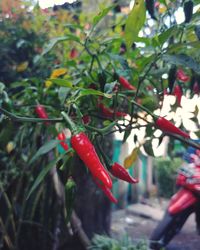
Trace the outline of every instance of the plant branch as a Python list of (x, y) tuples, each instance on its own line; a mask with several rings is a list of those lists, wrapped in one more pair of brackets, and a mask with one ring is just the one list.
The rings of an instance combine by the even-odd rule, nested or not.
[(77, 234), (81, 242), (85, 248), (85, 249), (89, 249), (88, 248), (91, 244), (89, 239), (82, 227), (81, 220), (80, 220), (74, 210), (72, 213), (72, 214), (70, 222), (74, 233), (78, 233)]
[(37, 122), (35, 123), (42, 122), (47, 122), (45, 121), (54, 122), (62, 122), (63, 120), (63, 118), (59, 118), (45, 119), (36, 118), (26, 117), (19, 116), (12, 113), (8, 111), (1, 107), (0, 108), (0, 112), (11, 119), (12, 120), (20, 122)]
[(153, 60), (149, 66), (149, 67), (143, 76), (139, 79), (138, 86), (136, 91), (135, 98), (134, 97), (135, 101), (137, 97), (140, 89), (141, 84), (145, 79), (148, 74), (151, 70), (154, 64), (158, 59), (160, 57), (161, 53), (160, 53), (158, 54), (157, 54), (154, 60)]
[(200, 144), (199, 144), (195, 142), (190, 139), (184, 138), (183, 137), (176, 134), (170, 133), (165, 133), (165, 135), (176, 138), (177, 139), (195, 148), (200, 150)]

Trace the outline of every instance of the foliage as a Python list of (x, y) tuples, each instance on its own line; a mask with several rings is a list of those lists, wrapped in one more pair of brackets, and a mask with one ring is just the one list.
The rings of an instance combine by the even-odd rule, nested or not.
[(173, 195), (175, 191), (175, 187), (176, 171), (181, 165), (182, 164), (182, 160), (179, 158), (172, 158), (174, 159), (168, 158), (156, 158), (154, 161), (155, 171), (157, 184), (158, 186), (158, 195), (165, 198), (169, 198)]
[(142, 241), (138, 243), (133, 242), (126, 236), (122, 237), (121, 240), (119, 240), (113, 239), (107, 236), (101, 235), (95, 235), (92, 240), (92, 244), (91, 245), (88, 249), (93, 250), (103, 250), (101, 249), (108, 250), (124, 250), (122, 249), (131, 250), (147, 250), (148, 248), (146, 242), (142, 242)]

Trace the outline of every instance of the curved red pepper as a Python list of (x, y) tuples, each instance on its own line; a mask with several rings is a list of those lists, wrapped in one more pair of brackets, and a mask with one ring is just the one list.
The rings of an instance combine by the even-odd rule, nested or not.
[(112, 181), (109, 175), (106, 171), (101, 163), (99, 158), (92, 143), (90, 141), (86, 134), (82, 132), (79, 132), (81, 133), (76, 134), (71, 137), (71, 143), (72, 147), (77, 153), (81, 159), (91, 172), (93, 176), (99, 180), (108, 188), (112, 188)]
[(182, 95), (183, 95), (182, 88), (178, 85), (177, 84), (174, 88), (173, 95), (174, 93), (174, 95), (177, 99), (178, 105), (182, 104), (181, 103)]
[(121, 77), (120, 75), (118, 80), (121, 85), (126, 89), (131, 90), (136, 90), (136, 89), (133, 85), (132, 86), (130, 82), (129, 84), (129, 81), (122, 76)]
[(127, 115), (126, 113), (117, 111), (115, 112), (114, 110), (107, 107), (102, 103), (99, 103), (98, 106), (101, 110), (103, 115), (109, 118), (113, 118), (114, 115), (114, 113), (117, 118), (124, 117)]
[(105, 186), (98, 181), (99, 180), (93, 177), (93, 179), (96, 184), (104, 193), (109, 199), (111, 202), (115, 203), (119, 202), (117, 200), (113, 195), (109, 188)]
[(194, 84), (193, 88), (193, 92), (196, 94), (199, 94), (200, 92), (200, 88), (198, 83), (197, 80)]
[(165, 95), (168, 95), (169, 93), (167, 89), (165, 88), (163, 91), (164, 96)]
[(182, 69), (178, 69), (176, 75), (177, 79), (183, 82), (188, 82), (190, 78), (189, 76), (185, 74), (185, 73)]
[(112, 174), (114, 176), (129, 183), (138, 183), (139, 181), (138, 179), (134, 179), (123, 166), (122, 167), (119, 163), (115, 162), (111, 167), (110, 171)]
[(67, 140), (66, 139), (66, 137), (64, 133), (65, 132), (62, 132), (57, 135), (57, 139), (61, 141), (60, 144), (63, 148), (64, 149), (67, 151), (68, 151), (69, 147), (67, 143), (63, 141)]
[[(38, 104), (35, 109), (35, 111), (39, 118), (44, 119), (48, 119), (48, 117), (47, 113), (45, 109), (42, 105)], [(49, 125), (49, 122), (45, 122), (46, 125)]]
[(87, 124), (85, 125), (89, 124), (91, 120), (89, 115), (84, 115), (82, 118), (82, 119), (83, 124)]
[(155, 123), (158, 128), (162, 131), (168, 133), (173, 133), (181, 136), (185, 138), (190, 138), (189, 134), (188, 134), (185, 132), (178, 128), (173, 124), (169, 121), (163, 117), (159, 117), (157, 118)]
[(74, 48), (72, 48), (69, 55), (70, 59), (73, 59), (77, 57), (78, 55), (78, 51)]

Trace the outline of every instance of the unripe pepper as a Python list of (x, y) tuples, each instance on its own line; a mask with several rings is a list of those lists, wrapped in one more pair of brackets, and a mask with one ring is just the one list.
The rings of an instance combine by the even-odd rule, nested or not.
[(139, 180), (132, 177), (124, 167), (119, 164), (120, 163), (115, 162), (111, 167), (110, 172), (111, 172), (113, 176), (117, 177), (117, 178), (125, 181), (129, 183), (138, 183), (139, 181)]
[(184, 9), (185, 19), (185, 23), (189, 23), (191, 21), (193, 12), (193, 7), (194, 5), (192, 0), (188, 0), (190, 1), (186, 1), (184, 4), (183, 11)]
[(84, 132), (80, 132), (76, 134), (74, 134), (71, 138), (71, 143), (72, 147), (76, 152), (84, 163), (88, 168), (94, 177), (101, 181), (105, 187), (106, 186), (108, 188), (112, 188), (112, 181), (109, 175), (104, 168), (97, 154), (93, 145), (90, 141), (86, 134)]
[(113, 118), (114, 114), (115, 116), (115, 117), (119, 118), (121, 117), (125, 117), (127, 114), (123, 112), (117, 111), (116, 112), (112, 109), (107, 107), (102, 103), (99, 103), (98, 106), (100, 109), (103, 115), (109, 118)]
[(155, 14), (155, 5), (154, 0), (147, 0), (145, 1), (146, 3), (146, 8), (148, 12), (152, 19), (157, 20)]
[(119, 202), (117, 200), (113, 195), (109, 188), (98, 181), (98, 178), (97, 180), (94, 176), (93, 179), (97, 186), (101, 189), (111, 202), (115, 203)]
[(66, 222), (68, 222), (69, 221), (73, 210), (75, 198), (76, 188), (76, 184), (72, 177), (69, 177), (69, 178), (66, 183), (65, 186), (65, 196), (66, 210), (67, 214), (66, 215)]
[(171, 94), (173, 89), (174, 84), (176, 80), (176, 76), (177, 72), (176, 74), (177, 70), (177, 68), (175, 65), (171, 67), (168, 74), (168, 82), (169, 94)]
[(179, 106), (181, 104), (182, 94), (183, 96), (182, 88), (178, 85), (177, 84), (174, 88), (173, 94), (175, 94), (173, 95), (177, 98), (177, 102)]
[(67, 143), (65, 142), (66, 138), (65, 134), (63, 133), (65, 132), (62, 132), (57, 135), (57, 139), (61, 141), (60, 144), (63, 148), (64, 150), (68, 151), (69, 147)]
[(178, 128), (173, 124), (169, 121), (163, 117), (158, 117), (155, 122), (156, 126), (162, 131), (166, 133), (171, 133), (179, 135), (185, 138), (190, 138), (189, 134), (188, 134), (180, 129)]

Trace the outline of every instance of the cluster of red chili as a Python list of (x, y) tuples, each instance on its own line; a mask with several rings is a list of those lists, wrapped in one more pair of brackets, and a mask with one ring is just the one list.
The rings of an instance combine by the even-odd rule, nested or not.
[[(82, 131), (75, 131), (71, 137), (71, 145), (85, 165), (90, 171), (92, 175), (94, 181), (97, 185), (105, 194), (110, 200), (112, 202), (116, 203), (117, 201), (113, 195), (111, 191), (112, 185), (112, 181), (110, 176), (104, 167), (99, 158), (94, 146), (86, 134)], [(190, 136), (163, 117), (155, 117), (155, 124), (157, 128), (166, 133), (171, 133), (179, 135), (185, 138), (190, 138)], [(133, 178), (124, 167), (119, 164), (120, 163), (114, 162), (116, 163), (109, 163), (109, 170), (112, 175), (120, 179), (130, 183), (136, 183), (139, 181)], [(99, 103), (98, 106), (105, 117), (113, 117), (114, 114), (117, 117), (124, 117), (126, 114), (122, 112), (115, 112), (111, 109), (106, 107), (103, 103)], [(136, 90), (136, 88), (129, 83), (124, 77), (118, 76), (118, 81), (121, 85), (121, 86), (129, 90)], [(38, 116), (43, 119), (48, 119), (48, 116), (44, 107), (38, 104), (35, 110)], [(69, 148), (65, 140), (66, 138), (63, 132), (57, 135), (57, 139), (61, 141), (60, 143), (63, 148), (67, 151)], [(47, 125), (50, 123), (46, 122), (45, 124)]]
[[(110, 189), (112, 188), (112, 181), (108, 173), (105, 169), (100, 160), (93, 145), (87, 136), (84, 132), (79, 132), (81, 133), (74, 134), (71, 138), (71, 142), (72, 148), (73, 148), (90, 171), (97, 186), (102, 189), (102, 190), (110, 200), (111, 201), (115, 203), (117, 202)], [(136, 183), (139, 181), (130, 176), (130, 175), (124, 167), (119, 164), (115, 162), (115, 163), (110, 166), (110, 171), (112, 175), (120, 179), (130, 183)]]
[[(113, 195), (111, 191), (112, 185), (112, 181), (110, 176), (102, 164), (100, 160), (92, 143), (84, 132), (74, 133), (71, 137), (71, 145), (85, 165), (90, 171), (93, 177), (94, 181), (97, 185), (103, 191), (110, 201), (116, 203), (117, 201)], [(136, 183), (139, 181), (133, 178), (124, 167), (119, 164), (115, 162), (115, 163), (110, 166), (110, 171), (112, 175), (122, 180), (126, 181), (130, 183)], [(35, 111), (38, 116), (43, 119), (48, 119), (47, 113), (45, 109), (42, 105), (37, 105)], [(66, 138), (64, 132), (58, 134), (57, 139), (61, 140), (60, 144), (66, 151), (69, 149), (68, 144), (64, 141)]]

